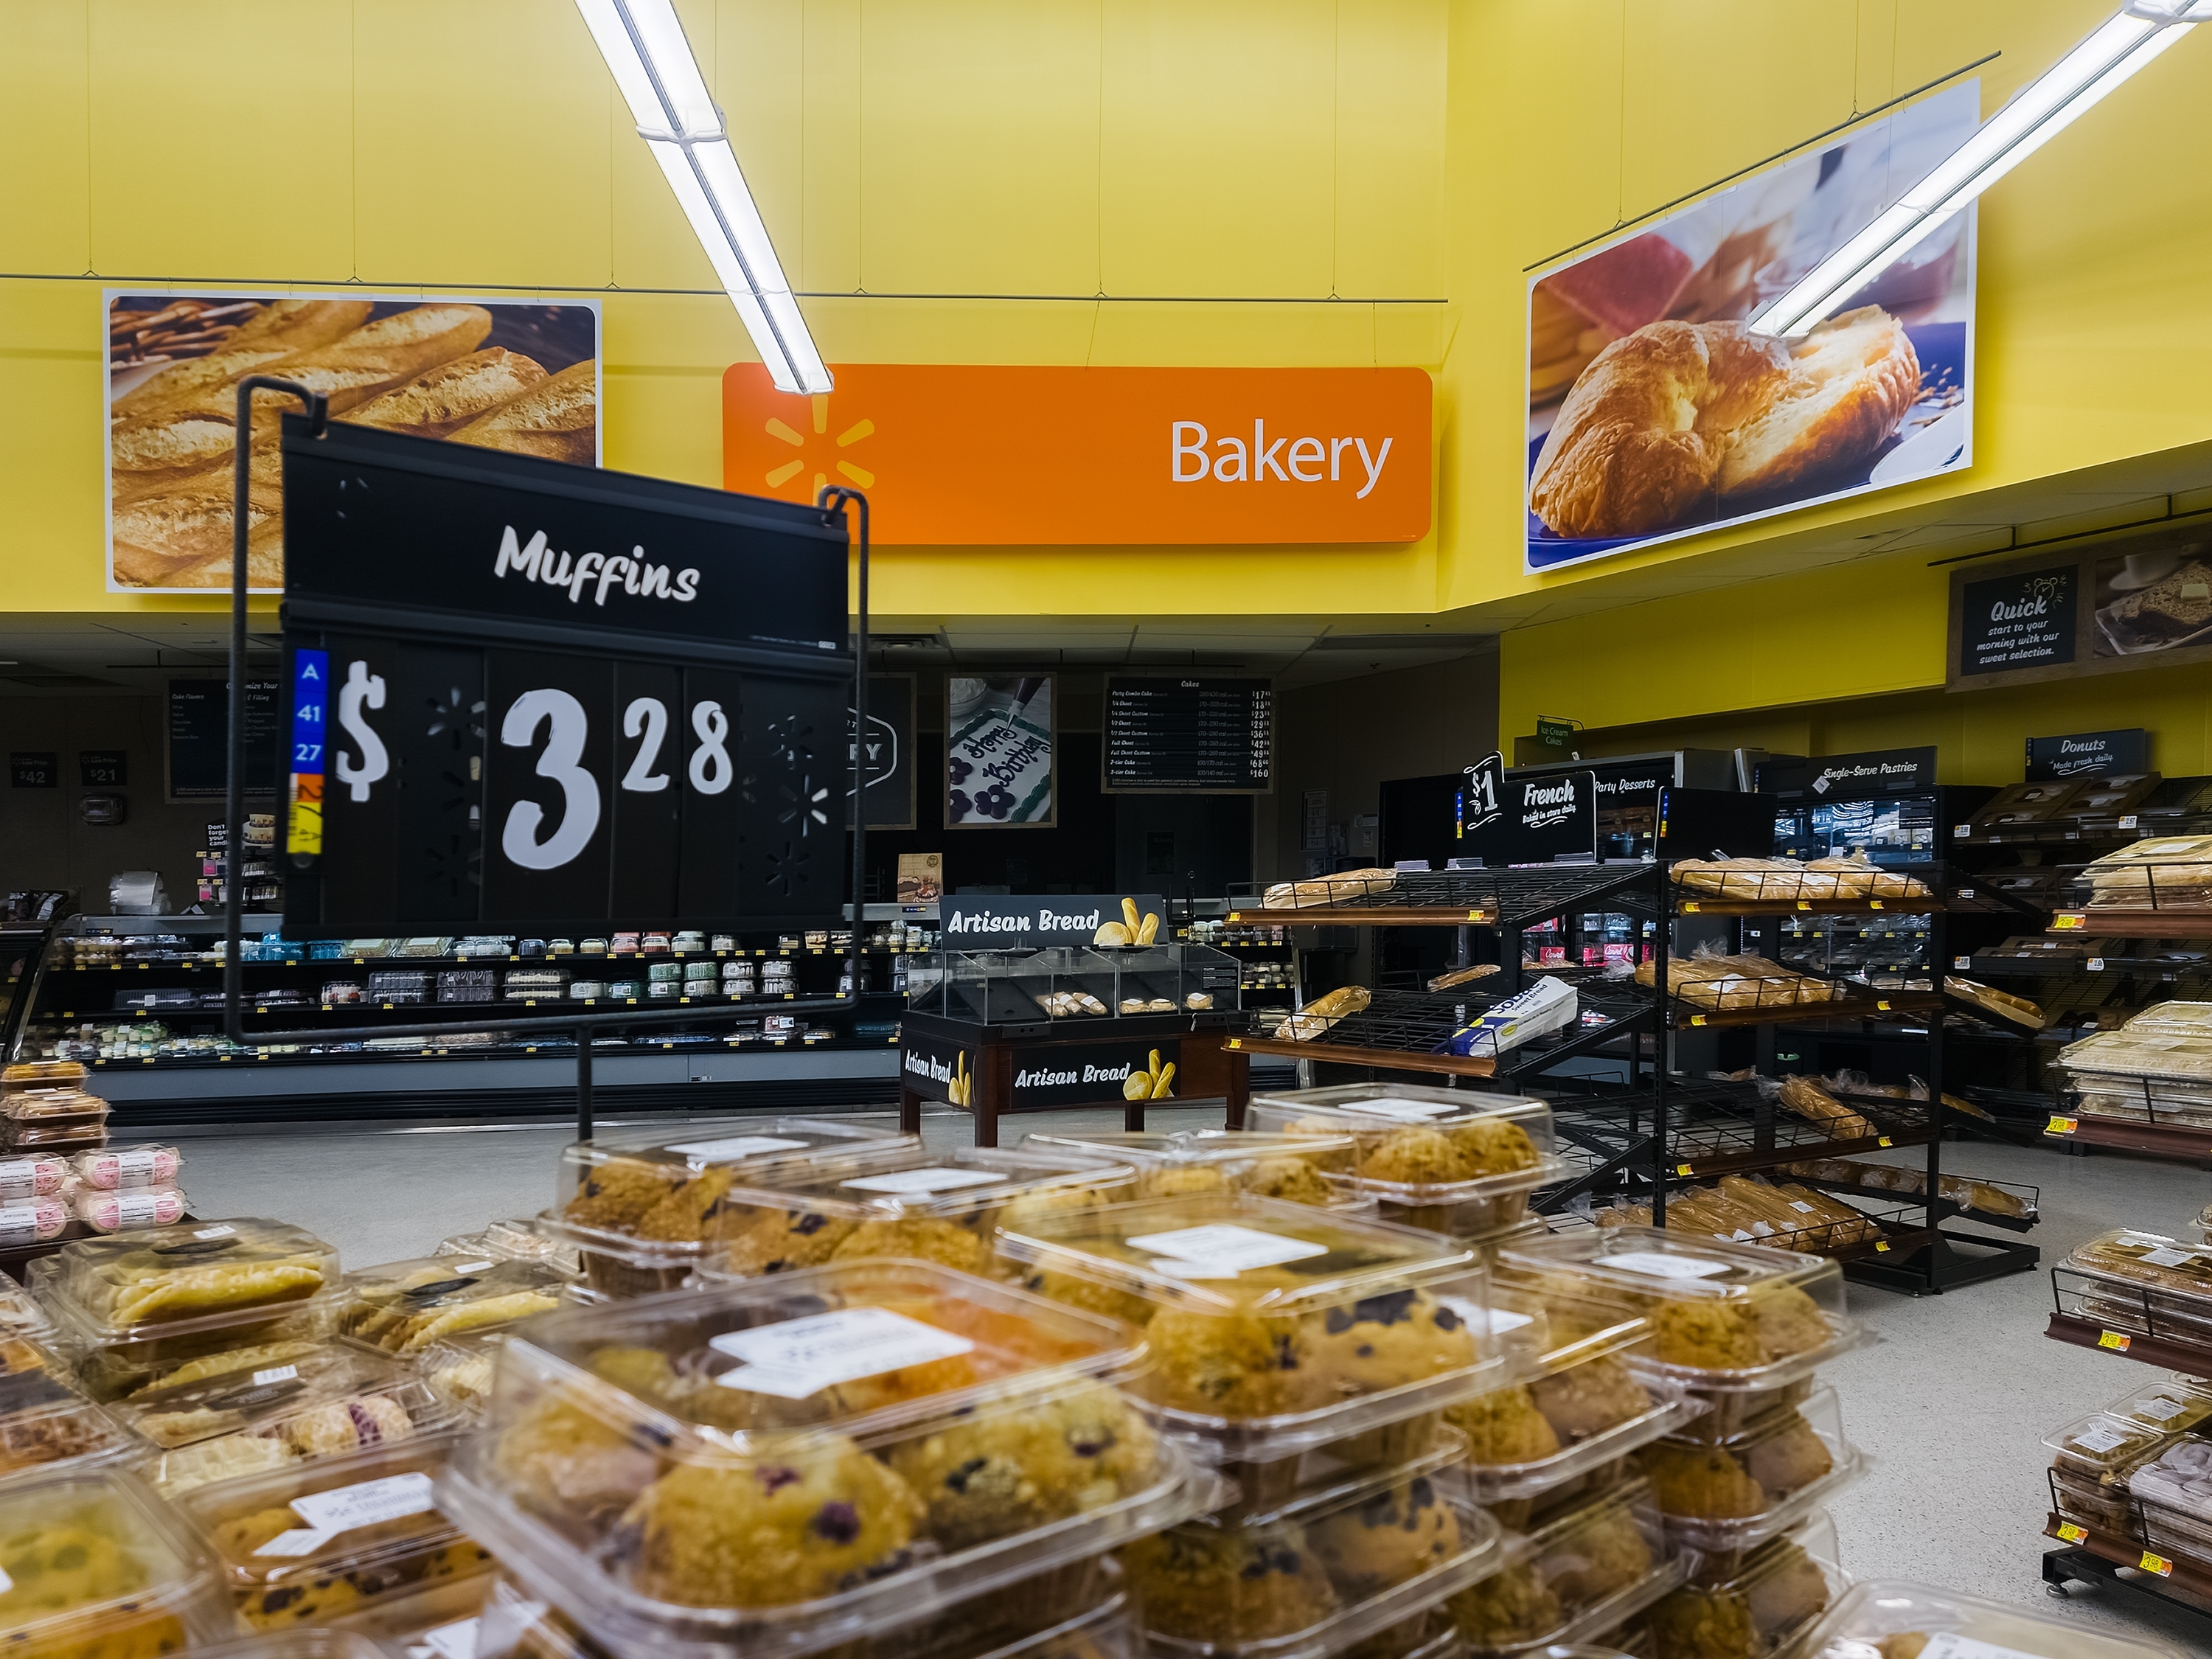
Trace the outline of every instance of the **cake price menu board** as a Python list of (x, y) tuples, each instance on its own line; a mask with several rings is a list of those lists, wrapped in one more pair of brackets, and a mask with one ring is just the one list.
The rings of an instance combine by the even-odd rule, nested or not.
[(1162, 676), (1108, 678), (1106, 696), (1103, 788), (1109, 793), (1185, 792), (1230, 793), (1271, 792), (1273, 739), (1273, 690), (1268, 680), (1246, 678)]

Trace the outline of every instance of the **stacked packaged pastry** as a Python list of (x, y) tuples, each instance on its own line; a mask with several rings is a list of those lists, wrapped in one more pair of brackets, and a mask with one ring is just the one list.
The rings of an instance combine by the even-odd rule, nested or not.
[(2097, 1031), (2062, 1048), (2057, 1060), (2075, 1097), (2075, 1110), (2081, 1115), (2212, 1126), (2212, 1001), (2169, 1001), (2153, 1005), (2133, 1015), (2118, 1030)]
[(1575, 1314), (1577, 1304), (1620, 1309), (1638, 1325), (1636, 1338), (1608, 1357), (1618, 1375), (1598, 1374), (1579, 1389), (1566, 1390), (1576, 1368), (1528, 1386), (1529, 1402), (1548, 1423), (1567, 1391), (1605, 1421), (1644, 1398), (1672, 1411), (1622, 1462), (1644, 1484), (1640, 1495), (1668, 1547), (1680, 1551), (1682, 1580), (1650, 1606), (1640, 1638), (1617, 1643), (1661, 1659), (1755, 1659), (1790, 1650), (1843, 1585), (1832, 1529), (1821, 1506), (1863, 1473), (1864, 1458), (1844, 1437), (1834, 1392), (1815, 1387), (1818, 1366), (1861, 1342), (1861, 1329), (1844, 1314), (1841, 1273), (1832, 1261), (1626, 1224), (1517, 1241), (1500, 1249), (1494, 1294), (1542, 1310), (1553, 1328), (1589, 1329), (1593, 1316)]
[[(1506, 1358), (1492, 1340), (1486, 1269), (1468, 1245), (1337, 1210), (1218, 1189), (1100, 1207), (1030, 1212), (1000, 1221), (999, 1252), (1025, 1271), (1024, 1287), (1066, 1306), (1110, 1315), (1143, 1330), (1152, 1368), (1128, 1383), (1166, 1440), (1184, 1445), (1229, 1482), (1209, 1509), (1123, 1551), (1152, 1653), (1392, 1658), (1455, 1647), (1455, 1601), (1505, 1565), (1498, 1528), (1465, 1477), (1466, 1435), (1447, 1418), (1503, 1381)], [(1609, 1593), (1659, 1567), (1624, 1557)]]
[(1958, 1659), (1994, 1659), (1997, 1656), (2017, 1656), (2017, 1659), (2184, 1659), (2183, 1650), (2159, 1638), (2131, 1633), (2122, 1635), (2085, 1626), (2079, 1618), (2062, 1621), (1939, 1588), (1902, 1581), (1869, 1580), (1852, 1584), (1810, 1631), (1799, 1650), (1805, 1659), (1917, 1659), (1942, 1655)]
[(1202, 1130), (1161, 1133), (1134, 1131), (1027, 1134), (1022, 1150), (1043, 1154), (1057, 1152), (1132, 1165), (1137, 1178), (1127, 1197), (1131, 1200), (1233, 1191), (1337, 1211), (1372, 1214), (1375, 1201), (1342, 1180), (1357, 1168), (1359, 1149), (1351, 1133), (1322, 1136)]
[(2192, 1342), (2212, 1343), (2212, 1247), (2139, 1230), (2118, 1227), (2077, 1246), (2053, 1271), (2053, 1284), (2059, 1310), (2095, 1321), (2101, 1328), (2120, 1333), (2172, 1336)]
[(64, 1153), (105, 1145), (108, 1103), (85, 1089), (88, 1070), (78, 1061), (46, 1060), (21, 1062), (0, 1067), (0, 1150), (15, 1154)]
[(1121, 1639), (1127, 1619), (1118, 1573), (1102, 1556), (1191, 1515), (1205, 1490), (1184, 1451), (1141, 1398), (1124, 1390), (1143, 1364), (1142, 1346), (1125, 1324), (929, 1261), (878, 1259), (830, 1262), (672, 1296), (560, 1310), (513, 1330), (499, 1352), (483, 1428), (461, 1444), (436, 1487), (441, 1504), (498, 1558), (505, 1578), (486, 1601), (485, 1624), (522, 1623), (514, 1651), (593, 1651), (628, 1659), (810, 1652), (986, 1651), (1073, 1624)]

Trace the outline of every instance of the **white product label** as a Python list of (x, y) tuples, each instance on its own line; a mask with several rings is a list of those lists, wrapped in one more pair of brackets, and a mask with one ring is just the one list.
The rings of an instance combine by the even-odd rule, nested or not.
[(0, 1244), (12, 1245), (35, 1241), (38, 1236), (38, 1222), (41, 1212), (40, 1207), (0, 1207)]
[(1361, 1114), (1376, 1115), (1395, 1119), (1426, 1119), (1451, 1113), (1463, 1109), (1456, 1103), (1385, 1097), (1348, 1103), (1344, 1109)]
[(2161, 1247), (2148, 1250), (2138, 1259), (2146, 1264), (2166, 1268), (2177, 1267), (2191, 1264), (2196, 1258), (2196, 1252), (2168, 1249)]
[(116, 1154), (114, 1158), (117, 1178), (123, 1181), (141, 1182), (153, 1177), (158, 1167), (158, 1154), (156, 1149), (138, 1149)]
[(196, 1239), (207, 1240), (235, 1237), (236, 1228), (226, 1224), (196, 1230), (193, 1236)]
[(14, 1581), (3, 1570), (0, 1570), (0, 1595), (3, 1595), (12, 1590), (14, 1587)]
[(2128, 1443), (2129, 1436), (2102, 1425), (2096, 1425), (2072, 1437), (2069, 1443), (2094, 1453), (2109, 1452)]
[(481, 1618), (473, 1617), (429, 1629), (410, 1640), (409, 1650), (412, 1659), (475, 1659)]
[(40, 1164), (34, 1160), (12, 1160), (0, 1163), (0, 1198), (15, 1198), (31, 1196), (36, 1194)]
[(307, 1495), (292, 1500), (291, 1508), (312, 1528), (335, 1534), (430, 1511), (434, 1508), (431, 1476), (416, 1471)]
[(1456, 1314), (1475, 1335), (1501, 1336), (1533, 1322), (1533, 1316), (1502, 1309), (1486, 1309), (1463, 1297), (1438, 1295), (1437, 1301)]
[(1680, 1256), (1650, 1251), (1633, 1251), (1595, 1258), (1591, 1265), (1607, 1267), (1644, 1276), (1665, 1279), (1703, 1279), (1730, 1271), (1729, 1264), (1700, 1257)]
[(928, 1168), (852, 1179), (839, 1183), (842, 1188), (867, 1192), (912, 1195), (1004, 1182), (1010, 1177), (996, 1172), (952, 1168)]
[(484, 1260), (460, 1264), (453, 1270), (455, 1273), (463, 1275), (472, 1274), (487, 1271), (492, 1268), (494, 1264), (491, 1261)]
[(2166, 1422), (2187, 1409), (2185, 1402), (2156, 1395), (2140, 1397), (2132, 1402), (2132, 1409), (2139, 1414), (2149, 1417), (2159, 1422)]
[(252, 1385), (257, 1388), (295, 1379), (298, 1375), (297, 1366), (289, 1364), (256, 1371), (252, 1377)]
[(280, 1534), (255, 1550), (254, 1556), (290, 1558), (309, 1555), (320, 1547), (333, 1534), (322, 1529), (308, 1528), (291, 1529)]
[(1803, 1213), (1814, 1213), (1815, 1210), (1814, 1205), (1801, 1200), (1790, 1200), (1790, 1206), (1795, 1211)]
[(116, 1206), (115, 1224), (118, 1228), (144, 1225), (158, 1220), (161, 1200), (164, 1194), (143, 1191), (117, 1193), (113, 1200)]
[(1233, 1277), (1245, 1269), (1272, 1266), (1328, 1254), (1325, 1245), (1228, 1224), (1215, 1224), (1156, 1234), (1130, 1237), (1127, 1243), (1166, 1259), (1156, 1264), (1165, 1272), (1194, 1277)]
[(968, 1339), (884, 1309), (862, 1306), (712, 1337), (708, 1346), (744, 1363), (742, 1368), (717, 1377), (720, 1385), (800, 1400), (838, 1383), (971, 1352), (975, 1345)]
[(1989, 1643), (1953, 1632), (1939, 1632), (1931, 1637), (1921, 1651), (1920, 1659), (2035, 1659), (2021, 1650)]
[(690, 1162), (700, 1164), (732, 1160), (773, 1152), (805, 1150), (805, 1142), (761, 1136), (740, 1136), (672, 1145), (665, 1150), (685, 1157)]

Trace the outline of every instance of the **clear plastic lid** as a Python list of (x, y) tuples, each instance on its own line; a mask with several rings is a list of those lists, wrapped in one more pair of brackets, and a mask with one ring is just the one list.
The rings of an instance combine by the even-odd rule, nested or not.
[(622, 1249), (646, 1246), (662, 1255), (697, 1256), (704, 1237), (703, 1222), (738, 1170), (750, 1170), (798, 1160), (919, 1146), (919, 1138), (867, 1124), (789, 1116), (763, 1120), (720, 1120), (694, 1124), (672, 1133), (664, 1128), (572, 1143), (562, 1151), (553, 1206), (541, 1217), (540, 1226), (572, 1243)]
[(1644, 1316), (1616, 1300), (1536, 1293), (1510, 1270), (1492, 1276), (1488, 1335), (1506, 1352), (1510, 1382), (1445, 1413), (1468, 1439), (1468, 1477), (1480, 1500), (1493, 1504), (1560, 1492), (1577, 1480), (1610, 1473), (1619, 1459), (1655, 1439), (1680, 1431), (1706, 1409), (1679, 1381), (1638, 1374), (1627, 1359), (1650, 1336)]
[(920, 1259), (973, 1273), (992, 1273), (994, 1231), (1021, 1226), (1032, 1218), (1088, 1211), (1128, 1199), (1137, 1178), (1132, 1166), (1069, 1153), (963, 1147), (943, 1154), (903, 1146), (861, 1159), (744, 1171), (720, 1203), (722, 1258), (702, 1265), (702, 1278), (749, 1278), (829, 1261), (883, 1257)]
[(492, 1223), (477, 1232), (449, 1236), (441, 1241), (433, 1254), (439, 1255), (542, 1261), (572, 1279), (581, 1273), (575, 1244), (539, 1231), (533, 1222), (526, 1218), (512, 1218)]
[(2200, 1434), (2184, 1433), (2171, 1439), (2131, 1468), (2125, 1478), (2128, 1489), (2136, 1496), (2167, 1507), (2197, 1522), (2212, 1522), (2212, 1440)]
[(2175, 1380), (2147, 1383), (2120, 1395), (2104, 1408), (2106, 1414), (2137, 1426), (2169, 1432), (2192, 1430), (2212, 1416), (2212, 1393), (2200, 1386)]
[(0, 1068), (0, 1097), (42, 1090), (68, 1087), (82, 1087), (89, 1075), (86, 1067), (76, 1060), (44, 1060), (14, 1063)]
[(1173, 1430), (1204, 1439), (1228, 1458), (1267, 1462), (1429, 1412), (1483, 1392), (1504, 1369), (1502, 1354), (1485, 1352), (1475, 1333), (1487, 1322), (1486, 1273), (1469, 1249), (1426, 1233), (1242, 1195), (1214, 1195), (1133, 1204), (1001, 1226), (1000, 1250), (1028, 1267), (1027, 1284), (1046, 1295), (1146, 1324), (1154, 1370), (1133, 1386), (1162, 1408)]
[(414, 1355), (442, 1336), (507, 1324), (562, 1307), (569, 1280), (550, 1265), (513, 1260), (469, 1259), (440, 1255), (389, 1263), (358, 1270), (345, 1277), (350, 1300), (340, 1316), (340, 1330), (349, 1340), (392, 1354)]
[(1639, 1462), (1670, 1533), (1692, 1549), (1707, 1553), (1748, 1549), (1789, 1529), (1866, 1473), (1866, 1459), (1844, 1437), (1835, 1391), (1823, 1389), (1801, 1406), (1767, 1413), (1739, 1436), (1717, 1444), (1676, 1438), (1656, 1442), (1638, 1453)]
[(102, 1409), (39, 1371), (25, 1371), (0, 1378), (0, 1477), (18, 1476), (33, 1469), (53, 1474), (80, 1472), (134, 1459), (142, 1449), (121, 1426)]
[(483, 1571), (491, 1559), (438, 1510), (432, 1486), (453, 1445), (453, 1436), (433, 1436), (199, 1488), (177, 1500), (178, 1508), (211, 1545), (219, 1577), (229, 1586), (240, 1617), (253, 1629), (321, 1623), (356, 1612), (373, 1600), (406, 1592), (426, 1582)]
[(2061, 1265), (2061, 1269), (2094, 1281), (2121, 1286), (2133, 1291), (2146, 1286), (2162, 1293), (2161, 1299), (2195, 1307), (2200, 1314), (2212, 1313), (2212, 1247), (2129, 1228), (2119, 1228), (2103, 1233), (2074, 1249)]
[(1328, 1178), (1351, 1174), (1357, 1164), (1357, 1145), (1349, 1134), (1329, 1137), (1297, 1137), (1244, 1131), (1101, 1132), (1027, 1134), (1022, 1149), (1043, 1154), (1063, 1153), (1135, 1166), (1138, 1179), (1127, 1199), (1146, 1200), (1235, 1190), (1324, 1208), (1357, 1201)]
[(76, 1380), (87, 1395), (101, 1402), (134, 1401), (149, 1394), (184, 1384), (277, 1366), (330, 1349), (334, 1341), (338, 1298), (321, 1297), (297, 1310), (243, 1318), (237, 1322), (181, 1334), (79, 1347), (76, 1356)]
[(1153, 1656), (1215, 1656), (1227, 1659), (1319, 1659), (1387, 1634), (1497, 1569), (1500, 1561), (1498, 1525), (1441, 1469), (1460, 1449), (1453, 1437), (1414, 1464), (1366, 1470), (1300, 1491), (1286, 1502), (1262, 1511), (1206, 1516), (1130, 1545), (1122, 1553)]
[(1834, 1525), (1825, 1511), (1816, 1511), (1787, 1534), (1770, 1539), (1753, 1550), (1692, 1559), (1689, 1580), (1653, 1605), (1645, 1617), (1658, 1650), (1668, 1653), (1724, 1653), (1735, 1659), (1759, 1659), (1785, 1651), (1832, 1604), (1849, 1582), (1838, 1564), (1840, 1559)]
[(166, 1497), (224, 1480), (259, 1474), (441, 1431), (456, 1415), (414, 1372), (390, 1361), (343, 1348), (145, 1395), (112, 1408), (156, 1452), (145, 1462), (147, 1478)]
[(946, 1602), (1111, 1549), (1205, 1508), (1214, 1494), (1138, 1406), (1108, 1383), (1141, 1361), (1141, 1346), (1124, 1326), (918, 1261), (823, 1267), (686, 1296), (549, 1316), (508, 1335), (485, 1427), (465, 1443), (443, 1489), (455, 1513), (526, 1584), (617, 1651), (688, 1655), (749, 1650), (798, 1652), (914, 1621)]
[(29, 1124), (104, 1121), (111, 1109), (104, 1098), (79, 1090), (65, 1088), (40, 1088), (0, 1096), (0, 1116), (18, 1121), (18, 1127)]
[(2045, 1437), (2043, 1443), (2051, 1452), (2053, 1466), (2083, 1475), (2118, 1482), (2124, 1480), (2126, 1468), (2154, 1454), (2174, 1437), (2177, 1431), (2133, 1423), (2098, 1413), (2067, 1424)]
[(175, 1182), (182, 1159), (175, 1146), (146, 1143), (77, 1152), (72, 1161), (76, 1173), (88, 1188), (101, 1191), (172, 1187)]
[(1521, 1654), (1547, 1644), (1571, 1644), (1619, 1626), (1683, 1582), (1684, 1563), (1670, 1547), (1649, 1506), (1649, 1495), (1642, 1482), (1631, 1480), (1603, 1494), (1542, 1514), (1528, 1528), (1504, 1535), (1503, 1569), (1446, 1603), (1468, 1652), (1478, 1655)]
[(1982, 1600), (1945, 1589), (1902, 1581), (1868, 1580), (1852, 1584), (1814, 1626), (1799, 1650), (1808, 1659), (1885, 1659), (1910, 1651), (1924, 1659), (2185, 1659), (2183, 1650), (2154, 1638), (2102, 1631), (2073, 1618), (2062, 1622), (2012, 1606)]
[[(193, 1650), (193, 1659), (392, 1659), (388, 1651), (362, 1633), (328, 1627), (305, 1629), (283, 1629)], [(471, 1659), (467, 1652), (436, 1656), (436, 1659)]]
[(496, 1581), (495, 1568), (464, 1576), (434, 1580), (343, 1619), (332, 1631), (372, 1639), (392, 1659), (489, 1659), (477, 1645), (486, 1606)]
[(416, 1368), (433, 1393), (460, 1418), (471, 1422), (479, 1420), (492, 1395), (498, 1353), (507, 1334), (503, 1329), (474, 1331), (438, 1340), (427, 1346), (416, 1358)]
[(80, 1659), (81, 1656), (158, 1655), (222, 1638), (234, 1631), (229, 1608), (216, 1591), (206, 1549), (133, 1474), (111, 1468), (86, 1474), (24, 1479), (0, 1487), (0, 1535), (6, 1538), (7, 1583), (0, 1592), (0, 1629), (11, 1652), (33, 1659)]
[(49, 1260), (53, 1265), (43, 1283), (51, 1306), (76, 1331), (96, 1343), (175, 1335), (231, 1324), (274, 1308), (338, 1294), (338, 1253), (312, 1233), (287, 1224), (257, 1218), (192, 1223), (67, 1244)]
[(1644, 1310), (1652, 1328), (1650, 1346), (1638, 1354), (1638, 1364), (1685, 1381), (1704, 1394), (1765, 1390), (1802, 1377), (1863, 1340), (1859, 1324), (1845, 1316), (1842, 1272), (1835, 1261), (1746, 1244), (1698, 1238), (1638, 1224), (1552, 1234), (1500, 1249), (1499, 1263), (1527, 1276), (1523, 1284), (1547, 1297), (1556, 1291), (1618, 1299)]

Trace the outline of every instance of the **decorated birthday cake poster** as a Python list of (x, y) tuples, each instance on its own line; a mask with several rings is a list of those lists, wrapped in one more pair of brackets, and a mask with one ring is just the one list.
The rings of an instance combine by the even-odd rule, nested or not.
[(948, 680), (946, 825), (950, 828), (990, 827), (1051, 827), (1054, 826), (1053, 678), (1048, 676), (951, 677)]

